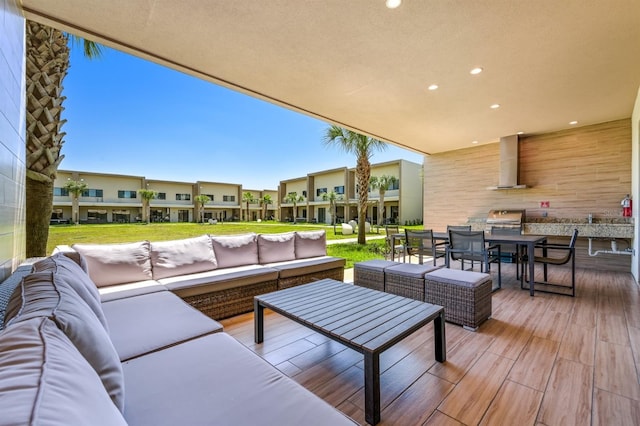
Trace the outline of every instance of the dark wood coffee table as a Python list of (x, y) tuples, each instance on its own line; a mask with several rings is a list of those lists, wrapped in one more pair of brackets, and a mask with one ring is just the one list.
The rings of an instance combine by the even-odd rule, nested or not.
[(443, 363), (446, 359), (444, 312), (443, 307), (398, 296), (329, 279), (325, 279), (308, 284), (254, 297), (254, 309), (255, 343), (263, 342), (264, 330), (263, 311), (265, 307), (274, 311), (359, 352), (364, 355), (365, 401), (365, 417), (367, 422), (375, 426), (380, 420), (380, 383), (379, 354), (433, 320), (435, 332), (435, 359)]

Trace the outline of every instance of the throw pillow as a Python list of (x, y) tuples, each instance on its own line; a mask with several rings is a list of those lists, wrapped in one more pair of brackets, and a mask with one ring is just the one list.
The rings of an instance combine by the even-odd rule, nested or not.
[(141, 242), (118, 244), (75, 244), (71, 246), (86, 259), (89, 275), (98, 287), (148, 280), (152, 279), (150, 252), (150, 244), (147, 240)]
[(270, 234), (262, 234), (258, 235), (258, 251), (260, 264), (264, 264), (284, 261), (295, 260), (295, 232), (288, 232), (290, 233)]
[(150, 244), (151, 250), (151, 258), (153, 278), (158, 279), (207, 271), (216, 269), (217, 264), (211, 239), (208, 235), (198, 237), (173, 241), (153, 242)]
[(251, 234), (226, 236), (211, 236), (215, 255), (217, 260), (218, 268), (227, 268), (231, 267), (258, 264), (258, 253), (257, 238), (255, 233), (249, 233)]
[(65, 254), (61, 253), (57, 253), (33, 265), (34, 272), (51, 272), (55, 273), (73, 289), (91, 309), (108, 332), (108, 325), (102, 309), (100, 294), (95, 284), (81, 267), (73, 260)]
[(20, 322), (39, 317), (47, 317), (53, 320), (60, 330), (64, 332), (100, 377), (105, 388), (116, 406), (123, 412), (124, 406), (124, 380), (121, 363), (114, 347), (105, 329), (100, 323), (94, 313), (72, 288), (59, 275), (49, 272), (35, 272), (25, 277), (12, 294), (8, 303), (5, 318), (7, 327)]
[(324, 229), (319, 231), (308, 231), (296, 232), (295, 243), (295, 251), (296, 259), (300, 259), (321, 256), (326, 256), (326, 237)]
[(0, 414), (0, 425), (55, 425), (78, 425), (83, 424), (111, 426), (127, 425), (124, 419), (109, 397), (96, 373), (65, 335), (49, 318), (38, 317), (12, 325), (0, 334)]

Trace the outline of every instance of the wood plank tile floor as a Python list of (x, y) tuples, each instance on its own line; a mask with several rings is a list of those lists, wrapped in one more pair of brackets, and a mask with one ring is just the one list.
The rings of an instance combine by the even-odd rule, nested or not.
[[(577, 294), (575, 298), (538, 293), (532, 299), (527, 291), (520, 289), (513, 265), (503, 265), (503, 289), (492, 294), (493, 316), (475, 332), (467, 331), (454, 324), (446, 324), (447, 362), (442, 364), (434, 360), (433, 325), (428, 325), (381, 355), (381, 425), (640, 425), (640, 290), (630, 274), (586, 269), (577, 270)], [(365, 424), (364, 415), (363, 356), (268, 310), (265, 314), (265, 338), (262, 344), (253, 343), (253, 313), (246, 314), (221, 321), (226, 331), (284, 373), (361, 424)], [(569, 270), (558, 268), (549, 271), (551, 280), (568, 282)]]

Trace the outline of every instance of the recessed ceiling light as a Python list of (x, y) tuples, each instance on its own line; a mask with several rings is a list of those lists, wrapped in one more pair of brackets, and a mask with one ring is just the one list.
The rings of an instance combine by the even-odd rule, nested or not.
[(428, 90), (432, 90), (431, 91), (438, 89), (439, 86), (436, 84), (430, 84), (432, 85), (428, 86)]
[(495, 109), (499, 108), (501, 106), (498, 104), (492, 104), (490, 107), (490, 108)]
[(390, 9), (394, 9), (400, 6), (402, 0), (386, 0), (385, 5), (386, 3), (386, 7)]
[(517, 135), (521, 135), (525, 133), (523, 131), (519, 131), (518, 133), (517, 131)]
[(574, 125), (578, 123), (578, 121), (574, 121), (576, 120), (569, 122), (570, 125)]
[(475, 140), (470, 143), (474, 144), (478, 144), (478, 142), (479, 141)]
[(479, 67), (475, 67), (477, 68), (473, 68), (470, 72), (472, 75), (476, 75), (481, 73), (483, 70), (483, 68)]

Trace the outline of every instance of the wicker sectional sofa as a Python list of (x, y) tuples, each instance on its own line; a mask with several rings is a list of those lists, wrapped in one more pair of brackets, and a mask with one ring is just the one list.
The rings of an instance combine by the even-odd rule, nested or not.
[[(4, 323), (0, 335), (0, 425), (33, 424), (51, 425), (74, 424), (109, 425), (234, 425), (254, 423), (286, 425), (354, 425), (351, 420), (267, 363), (223, 331), (222, 325), (186, 303), (161, 277), (180, 270), (204, 294), (212, 293), (212, 278), (200, 281), (206, 251), (196, 250), (205, 238), (175, 241), (173, 248), (160, 246), (150, 253), (156, 266), (156, 279), (146, 279), (145, 245), (151, 250), (151, 243), (114, 247), (109, 255), (96, 258), (98, 247), (76, 246), (74, 251), (62, 250), (29, 266), (22, 267), (7, 281), (18, 282), (5, 307)], [(262, 280), (277, 288), (279, 260), (270, 265), (243, 269), (239, 266), (228, 266), (231, 275), (219, 280), (223, 287), (232, 288), (231, 283), (250, 288)], [(240, 257), (242, 238), (232, 245), (229, 241), (221, 243), (224, 247), (237, 250), (234, 257)], [(263, 279), (253, 278), (258, 268), (266, 268)], [(217, 258), (224, 265), (225, 255)], [(120, 283), (126, 277), (135, 279)]]
[(123, 244), (75, 244), (71, 246), (58, 247), (56, 251), (80, 253), (86, 261), (89, 275), (96, 284), (104, 301), (164, 290), (171, 291), (213, 319), (220, 319), (251, 311), (254, 296), (320, 279), (331, 278), (342, 281), (344, 277), (344, 259), (326, 255), (326, 236), (324, 231), (302, 231), (276, 234), (248, 234), (224, 236), (205, 235), (189, 239), (158, 242), (145, 241)]

